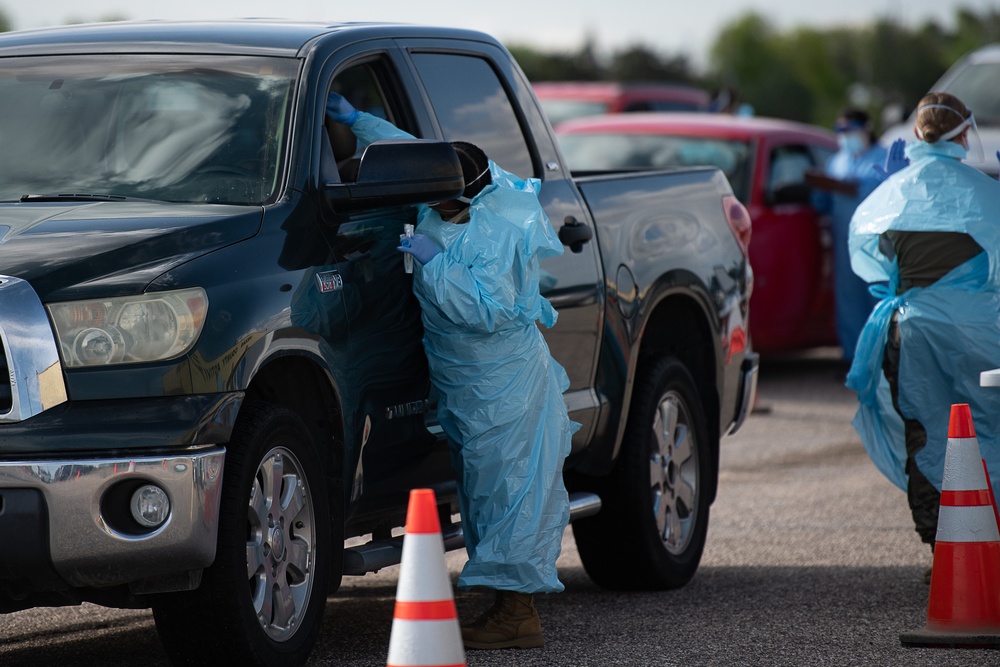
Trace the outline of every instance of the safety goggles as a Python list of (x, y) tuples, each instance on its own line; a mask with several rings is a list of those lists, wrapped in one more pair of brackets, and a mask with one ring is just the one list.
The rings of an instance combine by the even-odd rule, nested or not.
[(855, 120), (839, 119), (834, 126), (834, 132), (839, 134), (854, 131), (867, 131), (869, 128), (869, 124)]

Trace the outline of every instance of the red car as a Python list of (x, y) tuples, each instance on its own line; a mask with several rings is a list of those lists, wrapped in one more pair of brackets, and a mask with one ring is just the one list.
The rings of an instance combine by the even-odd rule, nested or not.
[(546, 114), (553, 126), (570, 119), (587, 116), (623, 112), (687, 112), (707, 110), (710, 102), (709, 92), (694, 87), (676, 84), (593, 82), (539, 82), (531, 84)]
[(834, 322), (831, 244), (828, 223), (810, 204), (810, 189), (804, 182), (805, 171), (822, 170), (829, 156), (838, 149), (834, 134), (821, 128), (785, 120), (700, 113), (639, 113), (587, 117), (559, 124), (556, 129), (569, 170), (578, 176), (593, 171), (658, 168), (704, 164), (720, 167), (728, 177), (735, 194), (749, 211), (753, 226), (749, 255), (755, 278), (751, 300), (750, 327), (754, 349), (765, 354), (838, 344)]

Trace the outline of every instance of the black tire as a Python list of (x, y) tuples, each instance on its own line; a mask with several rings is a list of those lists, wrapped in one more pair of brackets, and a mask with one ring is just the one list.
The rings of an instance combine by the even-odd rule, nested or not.
[(200, 587), (192, 592), (159, 595), (151, 602), (157, 631), (173, 664), (229, 664), (275, 666), (302, 665), (307, 659), (317, 638), (324, 614), (330, 562), (330, 512), (325, 475), (313, 439), (300, 418), (288, 409), (256, 401), (243, 406), (227, 448), (221, 497), (218, 543), (215, 563), (205, 571)]
[(664, 358), (641, 370), (634, 392), (621, 454), (613, 472), (601, 485), (602, 509), (597, 515), (573, 523), (574, 535), (584, 567), (591, 579), (600, 586), (616, 590), (657, 590), (678, 588), (690, 581), (698, 568), (705, 543), (709, 519), (708, 481), (712, 465), (703, 405), (692, 377), (684, 365), (672, 358)]

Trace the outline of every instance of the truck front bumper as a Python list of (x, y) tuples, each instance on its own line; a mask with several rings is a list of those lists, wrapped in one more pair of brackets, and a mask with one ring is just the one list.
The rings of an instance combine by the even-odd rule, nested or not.
[[(202, 569), (213, 562), (215, 555), (219, 504), (225, 449), (217, 446), (207, 446), (168, 456), (123, 457), (0, 462), (0, 563), (0, 579), (12, 579), (27, 584), (29, 588), (51, 588), (52, 571), (69, 587), (103, 587), (135, 582)], [(153, 484), (166, 492), (171, 507), (165, 522), (154, 528), (144, 528), (131, 519), (130, 501), (133, 491), (144, 484)]]

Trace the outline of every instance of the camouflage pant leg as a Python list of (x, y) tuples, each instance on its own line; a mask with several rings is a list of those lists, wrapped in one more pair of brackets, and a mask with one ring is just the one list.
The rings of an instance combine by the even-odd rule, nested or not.
[(907, 496), (916, 531), (920, 536), (922, 541), (933, 546), (936, 535), (940, 493), (927, 479), (919, 469), (915, 461), (915, 456), (926, 445), (926, 432), (919, 420), (906, 418), (900, 410), (898, 398), (899, 394), (898, 379), (901, 342), (895, 314), (890, 323), (883, 361), (883, 372), (889, 383), (894, 407), (903, 419), (907, 456), (905, 471), (908, 477)]

